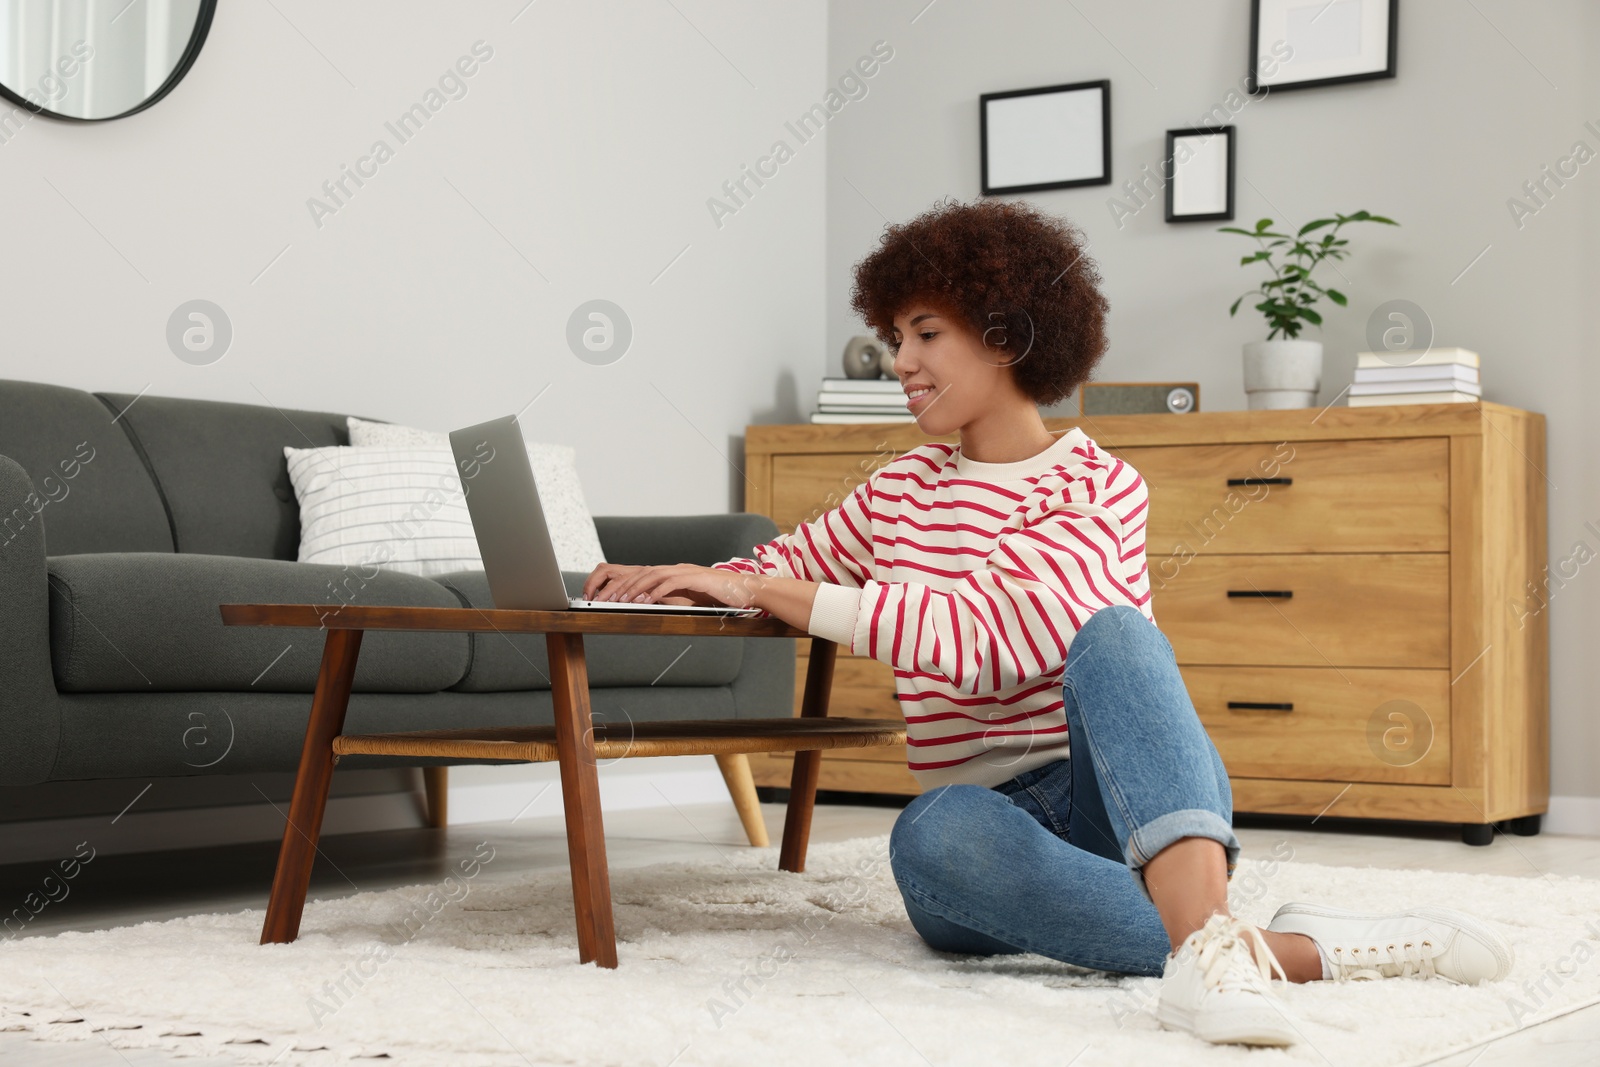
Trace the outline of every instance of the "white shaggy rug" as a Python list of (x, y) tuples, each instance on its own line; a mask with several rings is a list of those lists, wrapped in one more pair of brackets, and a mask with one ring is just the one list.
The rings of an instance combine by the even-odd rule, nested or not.
[(1233, 884), (1236, 912), (1262, 923), (1287, 899), (1384, 910), (1404, 902), (1445, 902), (1499, 922), (1514, 942), (1517, 963), (1509, 980), (1484, 988), (1405, 980), (1277, 987), (1304, 1022), (1304, 1043), (1285, 1051), (1213, 1047), (1158, 1027), (1153, 1016), (1157, 979), (1113, 978), (1033, 956), (986, 959), (940, 955), (924, 947), (909, 925), (888, 867), (885, 837), (813, 847), (805, 875), (778, 872), (775, 849), (729, 849), (724, 863), (673, 864), (612, 872), (621, 969), (577, 965), (566, 872), (481, 877), (487, 846), (444, 883), (309, 903), (297, 943), (259, 947), (260, 909), (0, 943), (0, 1029), (29, 1031), (36, 1040), (105, 1042), (118, 1049), (159, 1048), (185, 1055), (230, 1055), (246, 1063), (342, 1064), (378, 1056), (395, 1065), (615, 1064), (620, 1065), (948, 1064), (1309, 1063), (1370, 1067), (1419, 1063), (1600, 1000), (1600, 882), (1331, 867), (1272, 860), (1242, 862)]

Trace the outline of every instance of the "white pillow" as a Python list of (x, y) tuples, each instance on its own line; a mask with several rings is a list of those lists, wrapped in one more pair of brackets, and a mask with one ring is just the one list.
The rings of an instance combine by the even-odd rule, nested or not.
[[(528, 453), (541, 504), (559, 565), (561, 570), (589, 572), (605, 561), (593, 519), (583, 494), (576, 467), (575, 449), (564, 445), (528, 442)], [(403, 447), (438, 450), (454, 471), (448, 433), (347, 417), (352, 447)], [(482, 567), (474, 545), (472, 566)], [(458, 501), (464, 515), (466, 506)]]
[(425, 576), (483, 567), (452, 454), (433, 448), (362, 448), (334, 446), (318, 448), (285, 448), (289, 475), (300, 507), (301, 533), (298, 561), (354, 567), (370, 574), (372, 567)]

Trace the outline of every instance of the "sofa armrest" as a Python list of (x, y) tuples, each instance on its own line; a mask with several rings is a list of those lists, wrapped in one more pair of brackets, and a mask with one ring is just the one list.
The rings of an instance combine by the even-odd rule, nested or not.
[(0, 785), (27, 785), (47, 781), (55, 764), (60, 737), (60, 714), (51, 665), (48, 590), (44, 526), (49, 504), (36, 490), (27, 472), (15, 461), (0, 455), (0, 604), (5, 607), (0, 613)]
[(603, 552), (608, 562), (630, 565), (658, 565), (688, 563), (706, 566), (730, 559), (747, 557), (755, 547), (775, 538), (780, 533), (775, 523), (764, 514), (742, 513), (683, 516), (597, 516), (594, 520)]

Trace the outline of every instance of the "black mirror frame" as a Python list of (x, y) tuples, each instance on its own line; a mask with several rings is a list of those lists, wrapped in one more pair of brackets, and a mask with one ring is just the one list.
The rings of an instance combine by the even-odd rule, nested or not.
[(206, 39), (215, 13), (217, 0), (201, 0), (194, 28), (184, 52), (171, 73), (156, 91), (133, 108), (118, 114), (101, 118), (84, 118), (56, 113), (41, 105), (33, 104), (0, 83), (0, 98), (32, 113), (64, 121), (87, 123), (112, 121), (130, 116), (150, 107), (164, 98), (188, 73)]

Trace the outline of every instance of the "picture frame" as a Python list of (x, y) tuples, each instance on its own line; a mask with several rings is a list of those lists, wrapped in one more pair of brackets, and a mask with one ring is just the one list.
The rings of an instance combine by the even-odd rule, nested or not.
[(1301, 0), (1251, 0), (1249, 94), (1328, 86), (1396, 76), (1398, 15), (1399, 0), (1331, 0), (1317, 5)]
[(1168, 223), (1230, 220), (1234, 219), (1235, 189), (1236, 128), (1231, 126), (1167, 129), (1162, 173), (1165, 180), (1165, 219)]
[(1104, 79), (984, 94), (979, 99), (980, 123), (981, 189), (984, 196), (1111, 184), (1111, 82)]

